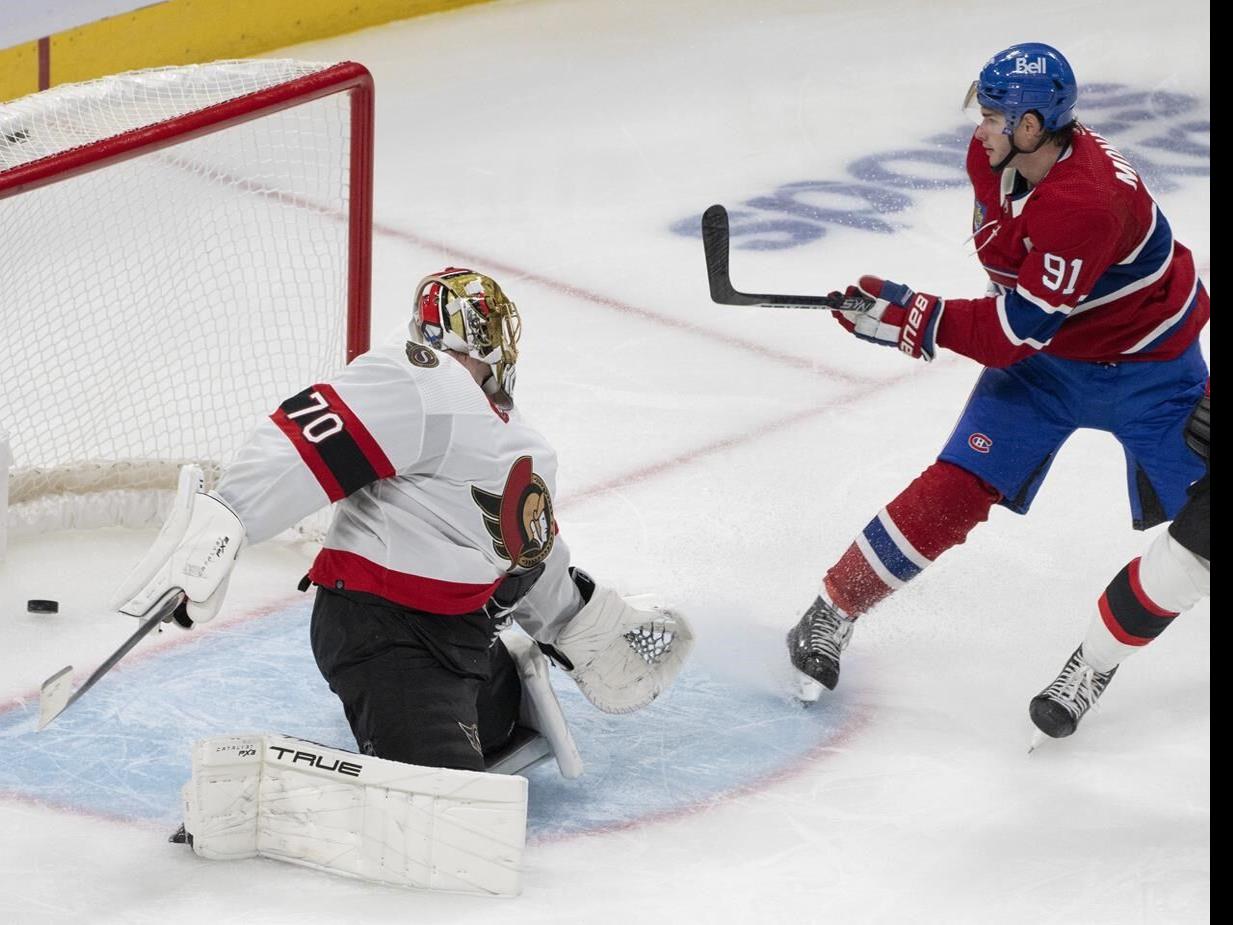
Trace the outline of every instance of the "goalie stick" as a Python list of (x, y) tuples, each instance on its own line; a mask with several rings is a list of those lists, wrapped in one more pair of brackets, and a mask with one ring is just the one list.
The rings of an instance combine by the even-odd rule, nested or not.
[(41, 731), (80, 698), (112, 668), (154, 628), (171, 617), (184, 599), (184, 593), (178, 589), (173, 589), (154, 607), (152, 615), (104, 662), (89, 677), (76, 691), (70, 694), (72, 665), (67, 666), (48, 678), (42, 685), (40, 691), (38, 731)]
[(729, 221), (727, 212), (724, 206), (716, 204), (709, 207), (702, 216), (701, 227), (711, 297), (715, 303), (730, 305), (756, 305), (770, 307), (781, 307), (856, 311), (858, 306), (852, 303), (845, 308), (846, 299), (835, 294), (824, 296), (808, 296), (744, 293), (733, 289), (729, 272)]

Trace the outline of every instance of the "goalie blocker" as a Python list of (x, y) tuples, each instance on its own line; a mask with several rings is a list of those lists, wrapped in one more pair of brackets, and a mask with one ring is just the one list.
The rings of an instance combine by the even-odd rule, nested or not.
[(244, 526), (231, 508), (216, 493), (204, 491), (204, 474), (200, 467), (190, 464), (180, 469), (176, 496), (169, 514), (154, 543), (113, 595), (112, 607), (122, 613), (145, 619), (169, 592), (176, 589), (183, 591), (186, 600), (171, 617), (184, 628), (213, 619), (221, 607), (235, 562), (245, 537)]

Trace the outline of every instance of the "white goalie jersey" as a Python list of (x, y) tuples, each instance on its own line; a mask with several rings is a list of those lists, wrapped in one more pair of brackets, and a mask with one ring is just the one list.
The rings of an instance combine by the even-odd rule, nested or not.
[(272, 537), (330, 502), (337, 502), (333, 522), (308, 576), (318, 585), (373, 594), (409, 608), (444, 615), (472, 612), (484, 606), (504, 579), (544, 564), (544, 572), (515, 614), (531, 636), (549, 638), (584, 605), (568, 572), (569, 552), (558, 534), (553, 509), (557, 457), (549, 444), (513, 410), (496, 407), (461, 364), (425, 345), (409, 342), (404, 346), (380, 347), (360, 357), (333, 379), (310, 386), (287, 400), (255, 430), (221, 480), (216, 492), (236, 511), (252, 543)]

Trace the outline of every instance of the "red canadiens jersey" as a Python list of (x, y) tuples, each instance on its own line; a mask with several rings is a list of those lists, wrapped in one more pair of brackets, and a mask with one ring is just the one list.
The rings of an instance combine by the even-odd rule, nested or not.
[(332, 379), (311, 386), (287, 400), (254, 431), (216, 489), (238, 514), (251, 543), (271, 538), (332, 501), (336, 506), (329, 533), (308, 575), (318, 585), (370, 593), (414, 609), (440, 614), (461, 614), (482, 608), (506, 576), (544, 565), (545, 571), (515, 615), (532, 636), (551, 641), (544, 629), (568, 620), (584, 603), (567, 573), (569, 554), (557, 531), (553, 508), (557, 459), (550, 445), (513, 410), (496, 408), (464, 367), (445, 354), (417, 343), (370, 350)]
[(979, 258), (994, 285), (992, 295), (976, 300), (947, 299), (938, 326), (938, 343), (989, 366), (1005, 366), (1036, 351), (1071, 359), (1105, 362), (1172, 359), (1191, 345), (1210, 315), (1209, 301), (1188, 249), (1174, 239), (1169, 224), (1132, 166), (1100, 136), (1079, 126), (1071, 144), (1040, 184), (1029, 188), (1013, 168), (994, 174), (982, 145), (973, 137), (966, 164), (975, 191), (974, 238)]

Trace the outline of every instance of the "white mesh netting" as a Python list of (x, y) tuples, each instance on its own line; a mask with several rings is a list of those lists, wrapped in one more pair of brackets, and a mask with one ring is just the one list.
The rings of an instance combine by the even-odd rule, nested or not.
[[(0, 430), (8, 430), (14, 461), (10, 482), (9, 527), (14, 531), (159, 519), (161, 510), (137, 496), (149, 488), (174, 488), (179, 463), (192, 459), (216, 475), (254, 424), (282, 399), (341, 367), (345, 361), (351, 125), (348, 94), (339, 92), (12, 196), (0, 192), (0, 396)], [(149, 70), (66, 86), (0, 105), (0, 173), (141, 127), (179, 117), (323, 70), (331, 65), (262, 60)]]

